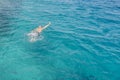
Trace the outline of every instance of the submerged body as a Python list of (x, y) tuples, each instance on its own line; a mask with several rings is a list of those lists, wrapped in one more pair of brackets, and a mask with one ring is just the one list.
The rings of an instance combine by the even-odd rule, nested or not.
[(40, 26), (37, 28), (33, 30), (29, 33), (27, 34), (29, 38), (30, 42), (36, 42), (34, 41), (38, 40), (40, 33), (52, 23), (49, 22), (46, 26), (42, 27), (43, 26)]

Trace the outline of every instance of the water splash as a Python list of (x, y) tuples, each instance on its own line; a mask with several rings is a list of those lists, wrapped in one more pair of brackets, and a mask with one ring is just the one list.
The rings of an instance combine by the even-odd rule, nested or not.
[(27, 40), (30, 42), (34, 42), (39, 41), (44, 39), (44, 36), (41, 34), (33, 36), (35, 35), (32, 33), (34, 35), (28, 35), (27, 33)]

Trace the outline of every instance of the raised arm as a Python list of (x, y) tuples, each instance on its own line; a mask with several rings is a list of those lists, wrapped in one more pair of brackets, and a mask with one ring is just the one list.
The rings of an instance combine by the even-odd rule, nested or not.
[(50, 21), (49, 23), (42, 28), (42, 30), (47, 28), (51, 23)]

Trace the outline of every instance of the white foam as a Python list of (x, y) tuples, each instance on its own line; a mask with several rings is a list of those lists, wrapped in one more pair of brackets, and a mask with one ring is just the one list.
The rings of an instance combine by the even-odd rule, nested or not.
[(35, 32), (32, 32), (27, 34), (28, 40), (30, 42), (35, 42), (43, 39), (44, 37), (42, 35)]

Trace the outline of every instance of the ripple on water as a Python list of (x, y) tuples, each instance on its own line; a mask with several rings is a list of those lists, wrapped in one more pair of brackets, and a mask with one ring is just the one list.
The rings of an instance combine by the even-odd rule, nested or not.
[[(105, 0), (103, 1), (96, 0), (92, 1), (82, 0), (75, 0), (77, 1), (69, 0), (56, 0), (52, 1), (48, 0), (42, 0), (42, 2), (37, 0), (33, 1), (34, 0), (16, 2), (15, 0), (11, 1), (10, 0), (4, 1), (5, 0), (0, 0), (0, 66), (0, 79), (6, 80), (10, 79), (11, 80), (15, 79), (30, 80), (88, 80), (118, 80), (120, 72), (119, 73), (120, 55), (119, 57), (120, 49), (120, 42), (119, 38), (120, 32), (120, 22), (119, 18), (120, 16), (119, 5), (119, 1), (116, 0), (112, 1)], [(41, 24), (46, 24), (49, 20), (53, 24), (43, 32), (44, 39), (33, 43), (28, 42), (25, 35), (36, 27)]]

